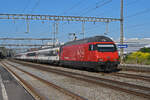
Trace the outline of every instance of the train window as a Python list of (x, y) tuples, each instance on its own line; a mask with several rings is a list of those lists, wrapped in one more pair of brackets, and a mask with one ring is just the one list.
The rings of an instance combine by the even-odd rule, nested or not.
[(92, 45), (89, 45), (89, 51), (91, 51), (96, 50), (96, 46), (94, 44), (90, 44)]
[(93, 45), (89, 45), (89, 50), (92, 51), (93, 49)]
[(44, 52), (40, 52), (39, 51), (38, 56), (50, 56), (50, 52), (48, 51), (42, 51)]
[(56, 51), (46, 51), (38, 53), (39, 56), (57, 56), (59, 52), (57, 51), (59, 50), (54, 50)]
[(115, 45), (113, 44), (97, 44), (97, 50), (100, 52), (113, 52), (117, 50)]
[(42, 56), (43, 55), (40, 51), (38, 54), (38, 56)]
[(37, 54), (35, 53), (28, 53), (27, 56), (35, 56)]
[(44, 52), (44, 56), (50, 56), (50, 55), (49, 51), (45, 51), (47, 52)]
[(50, 51), (49, 54), (50, 52), (50, 56), (57, 56), (57, 52), (55, 51)]
[(53, 51), (53, 56), (57, 56), (57, 52), (55, 51)]
[(49, 52), (45, 52), (44, 51), (43, 56), (50, 56)]
[(51, 57), (53, 54), (53, 52), (51, 51), (49, 53)]

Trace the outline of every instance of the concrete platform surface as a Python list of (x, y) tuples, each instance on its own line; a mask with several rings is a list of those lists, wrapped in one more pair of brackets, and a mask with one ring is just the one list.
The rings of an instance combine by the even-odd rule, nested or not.
[(1, 66), (0, 67), (0, 100), (35, 100), (20, 84), (15, 80), (17, 79), (14, 79), (10, 73), (5, 69)]

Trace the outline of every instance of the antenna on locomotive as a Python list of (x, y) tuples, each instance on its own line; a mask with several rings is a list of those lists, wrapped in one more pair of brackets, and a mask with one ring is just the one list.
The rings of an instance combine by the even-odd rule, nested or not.
[(71, 41), (77, 40), (77, 38), (76, 33), (69, 33), (69, 36), (72, 36), (70, 40)]
[(77, 37), (75, 33), (73, 35), (73, 40), (77, 40)]

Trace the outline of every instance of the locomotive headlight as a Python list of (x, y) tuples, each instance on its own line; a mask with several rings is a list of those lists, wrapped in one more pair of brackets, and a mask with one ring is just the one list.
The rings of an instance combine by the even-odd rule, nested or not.
[(100, 62), (104, 60), (100, 58), (99, 60)]

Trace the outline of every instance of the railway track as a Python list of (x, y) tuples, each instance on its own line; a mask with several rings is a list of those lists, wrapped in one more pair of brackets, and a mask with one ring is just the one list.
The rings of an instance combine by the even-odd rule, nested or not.
[(113, 73), (109, 75), (112, 75), (120, 77), (128, 78), (141, 80), (145, 81), (150, 82), (150, 77), (149, 76), (137, 75), (125, 73)]
[(148, 73), (149, 75), (150, 71), (143, 70), (137, 69), (127, 69), (123, 68), (122, 67), (123, 71), (128, 71), (135, 72), (139, 72)]
[(17, 79), (21, 85), (23, 85), (24, 88), (37, 100), (44, 100), (46, 99), (42, 96), (36, 91), (35, 90), (34, 88), (23, 79), (13, 71), (3, 63), (1, 62), (2, 67), (4, 67), (7, 71), (11, 73), (11, 75)]
[(125, 66), (121, 65), (123, 66), (119, 66), (119, 68), (125, 71), (139, 72), (148, 73), (149, 75), (150, 71), (150, 68), (148, 67), (144, 68), (146, 67), (142, 67), (138, 66), (139, 67), (135, 66), (130, 67), (132, 66)]
[(50, 87), (52, 87), (56, 89), (66, 95), (72, 97), (72, 100), (87, 100), (87, 99), (80, 96), (68, 90), (58, 86), (54, 84), (43, 79), (28, 72), (21, 69), (14, 65), (10, 64), (7, 62), (1, 62), (1, 63), (3, 66), (5, 68), (21, 81), (24, 85), (24, 86), (29, 87), (27, 88), (31, 90), (29, 91), (35, 95), (34, 97), (38, 100), (46, 100), (46, 98), (42, 96), (37, 92), (34, 90), (37, 90), (33, 88), (35, 87), (33, 87), (26, 82), (13, 71), (6, 65), (9, 65), (18, 70), (34, 78), (47, 85)]
[[(133, 94), (137, 96), (139, 96), (150, 99), (150, 88), (148, 87), (146, 87), (138, 85), (131, 84), (122, 82), (109, 79), (94, 77), (95, 76), (90, 76), (77, 73), (65, 71), (51, 68), (45, 67), (43, 66), (45, 65), (41, 65), (37, 64), (39, 65), (29, 63), (14, 61), (24, 66), (25, 67), (29, 67), (37, 69), (48, 72), (54, 73), (56, 74), (65, 76), (77, 79), (78, 80), (84, 81), (99, 85), (105, 87), (110, 88), (116, 90), (117, 90), (128, 93)], [(15, 65), (10, 64), (13, 66)]]

